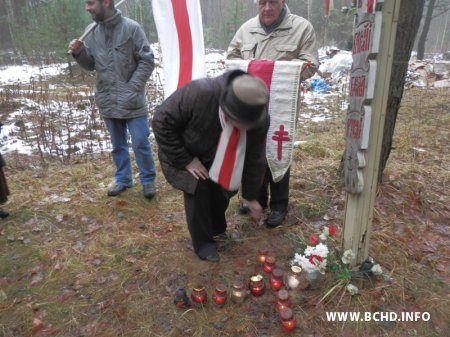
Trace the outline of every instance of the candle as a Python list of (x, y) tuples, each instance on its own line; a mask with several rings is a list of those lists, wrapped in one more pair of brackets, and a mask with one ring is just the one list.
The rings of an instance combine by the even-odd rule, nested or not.
[(202, 286), (198, 286), (194, 288), (191, 294), (191, 298), (194, 302), (199, 303), (205, 303), (207, 300), (207, 294), (205, 288)]
[(213, 302), (220, 306), (226, 305), (225, 304), (227, 301), (227, 291), (226, 287), (222, 284), (218, 284), (215, 288), (215, 290), (212, 296)]
[(188, 308), (189, 306), (189, 300), (185, 289), (183, 288), (179, 288), (176, 292), (175, 294), (174, 303), (178, 308)]
[(254, 296), (258, 297), (263, 295), (265, 291), (265, 284), (263, 278), (260, 274), (256, 275), (251, 277), (249, 285), (250, 291)]
[(294, 330), (296, 326), (296, 322), (293, 316), (293, 312), (292, 309), (288, 308), (283, 308), (280, 312), (281, 323), (282, 329), (285, 332), (290, 332)]
[(267, 273), (271, 273), (273, 270), (275, 266), (275, 258), (271, 256), (267, 256), (264, 262), (263, 267), (263, 271)]
[(258, 250), (257, 261), (262, 264), (264, 263), (268, 254), (268, 249), (264, 247)]
[(284, 282), (283, 278), (284, 274), (282, 270), (278, 268), (274, 268), (271, 275), (270, 274), (269, 282), (273, 290), (278, 290), (282, 288), (284, 284)]
[(293, 266), (292, 265), (291, 270), (288, 276), (288, 285), (289, 289), (296, 289), (300, 284), (300, 274), (302, 270), (299, 266)]
[(277, 292), (277, 299), (275, 305), (277, 312), (281, 312), (281, 310), (285, 308), (289, 308), (291, 305), (289, 298), (289, 294), (287, 290), (283, 289), (282, 289)]
[(231, 292), (231, 300), (235, 303), (242, 303), (246, 299), (248, 295), (248, 289), (247, 291), (244, 287), (244, 283), (242, 281), (238, 280), (233, 283), (233, 286)]

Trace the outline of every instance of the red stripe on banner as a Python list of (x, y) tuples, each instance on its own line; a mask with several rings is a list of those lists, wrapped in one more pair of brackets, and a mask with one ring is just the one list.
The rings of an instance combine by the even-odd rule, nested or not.
[(191, 32), (189, 19), (189, 15), (187, 9), (186, 0), (172, 0), (172, 4), (174, 15), (174, 17), (178, 35), (179, 53), (179, 75), (177, 89), (184, 85), (192, 79), (193, 57), (193, 49)]
[(374, 12), (373, 11), (374, 0), (368, 0), (367, 8), (367, 12), (370, 13)]
[(330, 0), (326, 0), (326, 13), (325, 13), (327, 17), (329, 16), (330, 12)]
[(230, 186), (231, 179), (233, 172), (236, 155), (236, 152), (240, 136), (240, 130), (234, 127), (226, 148), (221, 168), (219, 173), (218, 182), (221, 186), (228, 190)]
[(247, 72), (252, 75), (256, 76), (262, 79), (265, 83), (269, 92), (270, 92), (271, 83), (272, 79), (275, 62), (274, 60), (254, 60), (250, 61), (247, 68)]

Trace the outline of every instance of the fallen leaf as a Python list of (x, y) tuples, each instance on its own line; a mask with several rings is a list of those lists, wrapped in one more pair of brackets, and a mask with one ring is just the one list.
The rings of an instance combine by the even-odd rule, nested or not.
[(41, 320), (38, 318), (34, 318), (33, 321), (32, 333), (35, 334), (40, 330), (42, 329), (44, 325), (43, 324), (42, 320)]
[(33, 275), (33, 276), (27, 287), (30, 288), (36, 284), (44, 280), (44, 276), (43, 272), (38, 272), (37, 274)]

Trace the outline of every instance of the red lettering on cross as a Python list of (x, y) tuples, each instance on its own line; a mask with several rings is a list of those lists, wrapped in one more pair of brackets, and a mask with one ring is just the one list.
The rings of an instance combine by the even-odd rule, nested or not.
[(272, 136), (272, 139), (278, 142), (277, 147), (277, 159), (280, 160), (282, 159), (282, 143), (285, 141), (289, 141), (290, 139), (291, 138), (287, 137), (289, 133), (288, 132), (284, 130), (284, 125), (280, 125), (280, 129), (279, 130), (274, 132), (275, 136)]

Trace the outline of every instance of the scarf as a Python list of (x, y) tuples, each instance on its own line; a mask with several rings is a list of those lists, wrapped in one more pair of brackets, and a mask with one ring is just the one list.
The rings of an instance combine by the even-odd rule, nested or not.
[(209, 171), (210, 179), (220, 185), (226, 190), (231, 191), (237, 191), (241, 184), (243, 170), (245, 157), (246, 145), (246, 131), (240, 130), (232, 125), (232, 123), (228, 120), (220, 107), (219, 108), (219, 117), (222, 128), (222, 130), (213, 163)]

